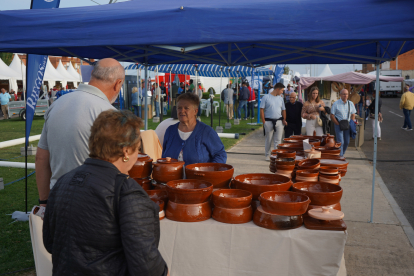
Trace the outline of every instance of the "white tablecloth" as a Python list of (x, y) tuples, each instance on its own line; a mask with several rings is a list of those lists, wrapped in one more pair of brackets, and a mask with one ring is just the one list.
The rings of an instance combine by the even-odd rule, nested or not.
[(185, 223), (163, 219), (161, 223), (161, 237), (159, 249), (169, 268), (171, 276), (213, 276), (231, 276), (288, 275), (297, 276), (302, 275), (306, 276), (317, 275), (337, 275), (341, 264), (347, 235), (347, 231), (331, 231), (309, 230), (303, 226), (292, 230), (269, 230), (257, 226), (252, 222), (236, 225), (220, 223), (212, 219), (203, 222)]

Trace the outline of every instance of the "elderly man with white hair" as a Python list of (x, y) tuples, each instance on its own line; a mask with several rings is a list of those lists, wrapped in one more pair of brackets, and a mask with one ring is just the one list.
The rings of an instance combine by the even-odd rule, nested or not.
[(301, 113), (303, 105), (301, 102), (296, 101), (297, 94), (294, 92), (290, 92), (289, 95), (288, 101), (285, 106), (286, 108), (286, 120), (287, 124), (285, 127), (285, 138), (289, 138), (292, 135), (301, 135), (302, 123)]
[(125, 73), (124, 69), (119, 62), (113, 59), (107, 58), (97, 62), (94, 66), (89, 84), (80, 84), (77, 90), (61, 97), (51, 105), (45, 114), (45, 122), (38, 146), (35, 163), (36, 167), (36, 179), (39, 195), (39, 205), (46, 206), (50, 190), (61, 176), (83, 164), (85, 160), (89, 157), (89, 140), (91, 127), (95, 120), (101, 112), (115, 108), (111, 105), (116, 99), (120, 91), (124, 81)]
[(348, 100), (349, 93), (347, 89), (342, 89), (340, 92), (341, 99), (337, 100), (332, 106), (331, 111), (331, 116), (330, 114), (331, 119), (334, 123), (335, 132), (336, 140), (337, 142), (341, 142), (341, 151), (340, 156), (344, 155), (349, 144), (350, 138), (350, 130), (349, 123), (351, 119), (355, 122), (355, 116), (356, 110), (354, 104)]

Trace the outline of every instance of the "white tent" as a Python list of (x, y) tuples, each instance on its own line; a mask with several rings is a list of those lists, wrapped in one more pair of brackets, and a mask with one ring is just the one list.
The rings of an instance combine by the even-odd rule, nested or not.
[(328, 64), (326, 64), (324, 68), (321, 73), (320, 73), (318, 77), (326, 77), (334, 75), (331, 70)]
[(0, 59), (0, 79), (7, 80), (9, 81), (9, 91), (12, 89), (16, 91), (16, 93), (18, 88), (16, 79), (21, 79), (21, 75), (20, 77), (19, 74), (4, 63), (2, 59)]
[(81, 81), (80, 75), (77, 72), (73, 67), (72, 63), (70, 61), (69, 64), (67, 71), (70, 75), (74, 76), (76, 80), (77, 79), (79, 81)]
[(9, 66), (11, 69), (15, 71), (19, 74), (20, 78), (17, 79), (20, 80), (27, 78), (26, 77), (26, 67), (21, 61), (18, 55), (16, 54), (14, 54), (14, 57), (10, 65)]
[(44, 76), (44, 78), (43, 80), (48, 82), (49, 86), (49, 89), (54, 87), (56, 85), (56, 81), (62, 81), (62, 83), (65, 79), (54, 67), (51, 63), (49, 59), (50, 58), (48, 58)]
[(57, 69), (56, 69), (65, 79), (66, 80), (62, 81), (62, 87), (66, 88), (67, 82), (74, 82), (74, 84), (77, 88), (77, 84), (79, 81), (79, 79), (76, 79), (74, 75), (73, 77), (64, 67), (60, 59), (59, 62)]

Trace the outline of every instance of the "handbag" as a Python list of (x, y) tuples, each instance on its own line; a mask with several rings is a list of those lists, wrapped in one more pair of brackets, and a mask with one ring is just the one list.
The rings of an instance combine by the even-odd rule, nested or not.
[[(340, 130), (345, 131), (343, 130), (348, 130), (349, 128), (349, 120), (347, 119), (345, 120), (343, 120), (339, 121), (339, 126)], [(349, 118), (350, 112), (350, 104), (348, 100), (348, 114), (347, 118)]]
[[(315, 124), (316, 128), (318, 126), (323, 126), (323, 123), (320, 117), (321, 116), (317, 116), (315, 122), (316, 120)], [(315, 111), (316, 111), (316, 109), (314, 105), (312, 104)]]

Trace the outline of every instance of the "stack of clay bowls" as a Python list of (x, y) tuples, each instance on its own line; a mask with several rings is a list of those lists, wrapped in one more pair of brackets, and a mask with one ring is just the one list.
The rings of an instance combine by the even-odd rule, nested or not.
[(294, 144), (302, 143), (303, 146), (303, 140), (309, 139), (309, 144), (310, 144), (314, 146), (320, 146), (321, 142), (322, 141), (318, 138), (312, 137), (313, 138), (303, 137), (291, 137), (289, 138), (285, 138), (284, 141), (286, 143), (296, 143)]
[(269, 229), (278, 230), (286, 230), (300, 227), (303, 223), (303, 214), (306, 213), (310, 200), (308, 196), (299, 193), (286, 191), (282, 192), (277, 192), (271, 191), (262, 193), (259, 198), (261, 204), (255, 211), (253, 221), (256, 225)]
[(254, 210), (260, 205), (259, 198), (260, 194), (264, 192), (271, 191), (288, 191), (293, 183), (290, 178), (285, 176), (273, 174), (256, 173), (254, 174), (244, 174), (234, 177), (231, 183), (231, 187), (235, 189), (239, 189), (248, 191), (252, 193), (252, 206)]
[(296, 156), (300, 155), (302, 156), (304, 155), (303, 150), (303, 142), (301, 141), (297, 143), (282, 143), (277, 145), (278, 149), (280, 149), (294, 151), (296, 152)]
[(196, 164), (191, 164), (185, 167), (186, 179), (195, 179), (204, 180), (209, 182), (213, 184), (213, 188), (216, 189), (229, 188), (229, 185), (234, 173), (234, 169), (232, 165), (217, 163), (194, 163)]
[(310, 198), (311, 202), (308, 208), (308, 210), (319, 208), (323, 206), (332, 208), (337, 210), (341, 210), (340, 202), (343, 192), (342, 188), (338, 185), (328, 183), (318, 182), (298, 182), (294, 183), (291, 190), (295, 192), (301, 193), (306, 195)]
[(315, 169), (317, 170), (297, 170), (296, 172), (296, 176), (295, 178), (296, 182), (317, 182), (319, 179), (319, 170)]
[(211, 206), (209, 198), (213, 190), (213, 185), (209, 182), (201, 180), (191, 179), (168, 181), (167, 184), (167, 189), (169, 201), (168, 202), (166, 212), (166, 217), (171, 220), (183, 222), (197, 222), (206, 220), (211, 217)]
[(270, 158), (270, 163), (269, 168), (272, 173), (275, 173), (277, 169), (276, 168), (276, 159), (285, 158), (291, 158), (295, 159), (296, 155), (296, 151), (285, 149), (274, 149), (276, 150), (272, 150), (272, 154)]
[(276, 169), (276, 174), (286, 176), (290, 178), (292, 178), (292, 172), (294, 171), (295, 165), (295, 159), (293, 158), (277, 158), (275, 159)]
[(319, 181), (322, 182), (339, 185), (339, 183), (341, 180), (341, 175), (338, 170), (338, 168), (334, 167), (325, 166), (321, 166), (319, 170)]
[(158, 159), (156, 163), (154, 163), (152, 177), (158, 184), (164, 183), (164, 184), (170, 181), (181, 179), (183, 178), (183, 174), (184, 170), (183, 167), (185, 163), (185, 162), (175, 159), (168, 157), (166, 158), (162, 158)]
[(216, 220), (223, 223), (236, 224), (246, 223), (252, 220), (253, 211), (251, 206), (252, 198), (252, 193), (248, 191), (237, 189), (218, 189), (212, 193), (212, 199), (214, 206), (212, 217)]
[(344, 217), (344, 213), (340, 211), (327, 207), (320, 207), (322, 208), (313, 209), (308, 211), (308, 215), (305, 219), (305, 227), (312, 230), (324, 230), (343, 231), (347, 229), (345, 222), (341, 219)]
[(151, 184), (151, 182), (149, 178), (152, 172), (152, 165), (153, 159), (148, 156), (149, 155), (143, 154), (138, 154), (138, 157), (136, 162), (128, 173), (130, 177), (134, 179), (139, 184), (143, 187), (144, 190), (147, 190), (151, 188), (150, 182)]
[(347, 171), (348, 163), (346, 160), (336, 159), (326, 159), (322, 158), (321, 160), (320, 158), (320, 164), (321, 166), (337, 168), (341, 175), (341, 177), (344, 177)]
[(304, 159), (298, 163), (298, 169), (301, 170), (318, 170), (320, 167), (320, 163), (319, 159)]
[(322, 153), (321, 158), (334, 158), (339, 157), (340, 153), (340, 149), (323, 146), (319, 146), (314, 148)]

